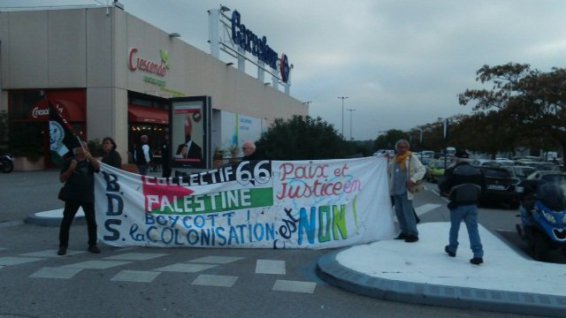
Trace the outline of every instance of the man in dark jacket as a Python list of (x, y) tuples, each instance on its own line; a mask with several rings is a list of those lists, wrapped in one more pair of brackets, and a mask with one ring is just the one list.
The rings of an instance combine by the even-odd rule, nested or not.
[(446, 170), (444, 177), (439, 186), (442, 193), (448, 194), (451, 224), (449, 236), (449, 245), (445, 246), (445, 251), (450, 257), (455, 257), (458, 246), (458, 236), (462, 219), (466, 225), (469, 237), (471, 249), (473, 253), (473, 258), (469, 261), (475, 265), (483, 264), (483, 248), (479, 234), (477, 218), (478, 214), (477, 209), (484, 177), (480, 168), (470, 165), (467, 161), (469, 155), (464, 151), (458, 151), (455, 156), (457, 164)]
[(63, 218), (60, 225), (58, 255), (65, 255), (67, 251), (69, 238), (69, 231), (74, 217), (80, 207), (82, 207), (87, 222), (88, 242), (88, 252), (99, 254), (100, 250), (97, 246), (97, 227), (95, 215), (94, 200), (94, 174), (100, 170), (100, 163), (88, 152), (86, 143), (81, 144), (83, 145), (73, 149), (74, 157), (65, 163), (60, 174), (60, 181), (65, 183), (59, 194), (59, 198), (65, 202), (63, 214)]
[(243, 156), (242, 160), (248, 160), (250, 161), (261, 160), (256, 152), (256, 146), (254, 142), (252, 141), (247, 141), (243, 144), (242, 148), (244, 156)]

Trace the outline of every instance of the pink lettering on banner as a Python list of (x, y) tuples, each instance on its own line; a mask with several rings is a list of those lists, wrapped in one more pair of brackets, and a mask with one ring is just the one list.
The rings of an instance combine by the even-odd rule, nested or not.
[(320, 165), (296, 166), (293, 162), (289, 162), (281, 165), (281, 177), (280, 181), (284, 181), (289, 178), (294, 179), (305, 179), (324, 178), (328, 177), (326, 170), (329, 166), (326, 164)]
[(337, 197), (346, 194), (358, 192), (362, 189), (361, 180), (349, 178), (346, 174), (348, 168), (347, 164), (333, 170), (331, 177), (329, 174), (329, 164), (320, 164), (298, 165), (292, 162), (287, 162), (280, 165), (280, 178), (281, 186), (280, 190), (276, 195), (277, 200), (290, 199), (304, 199), (336, 196)]

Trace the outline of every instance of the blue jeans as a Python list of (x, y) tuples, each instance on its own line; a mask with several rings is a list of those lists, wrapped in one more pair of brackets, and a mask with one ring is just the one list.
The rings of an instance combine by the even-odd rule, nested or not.
[(413, 210), (412, 200), (408, 200), (406, 193), (399, 195), (393, 195), (393, 200), (394, 202), (396, 215), (398, 220), (401, 232), (402, 233), (409, 236), (414, 236), (418, 237), (418, 232), (416, 224), (416, 219)]
[(483, 249), (480, 237), (479, 235), (477, 217), (478, 215), (477, 210), (477, 205), (462, 205), (450, 210), (451, 227), (449, 234), (449, 242), (448, 249), (453, 252), (456, 253), (459, 244), (458, 241), (459, 228), (462, 220), (465, 222), (469, 236), (470, 246), (473, 253), (474, 257), (481, 258), (483, 257)]

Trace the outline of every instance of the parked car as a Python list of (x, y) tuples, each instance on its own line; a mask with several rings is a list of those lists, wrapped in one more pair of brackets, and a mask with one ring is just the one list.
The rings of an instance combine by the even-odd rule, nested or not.
[(501, 166), (501, 167), (506, 169), (511, 172), (512, 176), (520, 181), (525, 180), (528, 176), (536, 171), (536, 169), (532, 167), (528, 166), (509, 165), (511, 166)]
[(471, 165), (473, 165), (479, 167), (483, 167), (487, 166), (492, 167), (497, 167), (502, 165), (494, 160), (488, 159), (474, 159), (473, 161), (472, 159)]
[(445, 169), (444, 166), (445, 165), (444, 161), (438, 160), (431, 160), (428, 165), (427, 171), (426, 178), (427, 181), (436, 183), (442, 177), (443, 177)]
[(484, 182), (482, 189), (480, 200), (480, 203), (484, 205), (487, 204), (501, 203), (509, 205), (510, 208), (515, 209), (519, 208), (519, 196), (515, 188), (519, 182), (518, 178), (514, 178), (510, 171), (502, 167), (492, 167), (484, 166), (480, 168), (484, 174)]

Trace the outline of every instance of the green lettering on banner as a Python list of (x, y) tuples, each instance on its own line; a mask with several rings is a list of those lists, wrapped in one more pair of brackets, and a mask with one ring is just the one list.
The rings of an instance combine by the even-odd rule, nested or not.
[(256, 188), (254, 189), (240, 189), (202, 195), (196, 196), (186, 196), (170, 201), (167, 196), (148, 196), (145, 200), (150, 200), (152, 210), (147, 212), (154, 214), (162, 214), (166, 215), (171, 214), (185, 215), (202, 214), (206, 214), (227, 211), (241, 210), (255, 208), (268, 207), (273, 205), (273, 188)]

